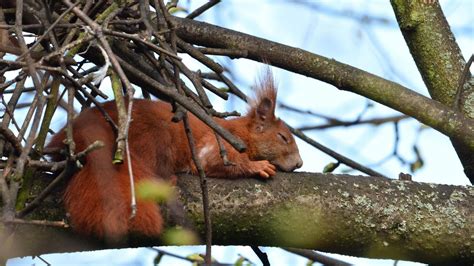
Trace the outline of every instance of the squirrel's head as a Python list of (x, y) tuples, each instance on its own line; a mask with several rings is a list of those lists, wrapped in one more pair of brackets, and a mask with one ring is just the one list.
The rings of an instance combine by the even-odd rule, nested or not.
[(248, 148), (247, 152), (251, 160), (267, 160), (276, 166), (280, 171), (290, 172), (301, 167), (303, 163), (296, 143), (290, 131), (284, 122), (275, 116), (275, 109), (277, 93), (277, 89), (271, 73), (268, 68), (267, 71), (259, 81), (256, 91), (256, 96), (250, 102), (250, 108), (246, 116), (249, 120), (248, 126), (250, 134), (248, 142)]

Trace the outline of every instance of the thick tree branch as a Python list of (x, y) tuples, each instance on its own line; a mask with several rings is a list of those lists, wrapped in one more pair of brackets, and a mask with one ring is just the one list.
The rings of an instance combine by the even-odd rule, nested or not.
[[(465, 62), (464, 58), (438, 2), (426, 3), (422, 1), (407, 1), (391, 0), (392, 5), (399, 25), (414, 60), (430, 94), (433, 99), (442, 103), (447, 106), (455, 107), (458, 103), (455, 103), (456, 95), (459, 87), (461, 88), (459, 95), (460, 97), (459, 108), (465, 116), (474, 119), (474, 83), (466, 82), (460, 86), (460, 79), (462, 79)], [(474, 183), (474, 152), (454, 138), (451, 138), (454, 147), (464, 167), (464, 171), (472, 183)], [(467, 69), (468, 81), (471, 75)]]
[(390, 0), (402, 33), (411, 52), (429, 92), (432, 98), (448, 106), (451, 106), (455, 98), (458, 81), (462, 73), (465, 62), (460, 49), (455, 40), (454, 36), (437, 0), (430, 4), (419, 1), (408, 1)]
[(331, 84), (340, 89), (350, 91), (368, 98), (406, 114), (434, 128), (448, 136), (456, 138), (474, 152), (474, 120), (467, 118), (458, 112), (396, 83), (392, 82), (351, 66), (309, 52), (302, 49), (292, 47), (242, 33), (212, 25), (207, 23), (173, 17), (177, 27), (176, 31), (180, 38), (188, 42), (213, 48), (236, 49), (248, 51), (248, 58), (259, 61), (268, 61), (273, 65), (297, 73), (318, 79)]
[[(357, 176), (308, 173), (280, 174), (266, 182), (253, 179), (228, 180), (224, 179), (210, 179), (208, 183), (212, 208), (214, 244), (221, 245), (240, 245), (281, 246), (314, 249), (355, 256), (411, 260), (427, 263), (474, 262), (472, 251), (474, 228), (472, 217), (474, 202), (474, 187), (440, 185)], [(20, 256), (54, 252), (88, 250), (98, 247), (96, 243), (77, 239), (63, 229), (38, 227), (20, 224), (10, 244), (14, 249), (1, 248), (4, 256)], [(178, 181), (179, 194), (189, 218), (194, 221), (198, 230), (203, 233), (204, 225), (199, 178), (183, 175)], [(133, 246), (143, 246), (161, 243), (157, 240), (150, 242), (137, 239)], [(60, 246), (50, 241), (53, 234), (58, 234), (63, 241)], [(61, 220), (61, 217), (48, 217), (53, 220)]]

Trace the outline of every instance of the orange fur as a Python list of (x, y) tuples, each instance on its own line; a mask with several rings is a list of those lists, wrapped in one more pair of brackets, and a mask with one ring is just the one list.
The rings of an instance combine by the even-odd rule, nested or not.
[[(163, 221), (157, 204), (138, 199), (137, 214), (130, 220), (130, 188), (127, 164), (113, 165), (112, 160), (116, 138), (111, 127), (95, 107), (81, 113), (73, 122), (73, 133), (77, 151), (81, 151), (96, 140), (105, 142), (105, 147), (87, 154), (83, 168), (72, 177), (64, 193), (64, 203), (74, 229), (81, 234), (94, 236), (105, 239), (119, 240), (131, 232), (142, 234), (148, 236), (157, 236), (162, 232)], [(287, 127), (274, 114), (276, 95), (276, 89), (269, 72), (259, 86), (257, 94), (246, 116), (230, 120), (216, 119), (216, 121), (247, 144), (247, 152), (240, 153), (233, 149), (228, 143), (224, 142), (231, 165), (224, 166), (215, 136), (211, 129), (190, 113), (189, 119), (196, 145), (198, 155), (208, 176), (233, 178), (246, 177), (258, 177), (267, 178), (275, 174), (276, 168), (285, 171), (291, 171), (301, 166), (302, 162), (295, 142)], [(129, 142), (135, 183), (145, 179), (162, 178), (175, 178), (175, 173), (190, 172), (196, 174), (182, 123), (171, 123), (172, 114), (170, 104), (145, 100), (135, 100), (129, 134)], [(62, 147), (65, 135), (64, 130), (53, 137), (49, 147)], [(106, 102), (102, 106), (116, 122), (117, 114), (114, 102)]]

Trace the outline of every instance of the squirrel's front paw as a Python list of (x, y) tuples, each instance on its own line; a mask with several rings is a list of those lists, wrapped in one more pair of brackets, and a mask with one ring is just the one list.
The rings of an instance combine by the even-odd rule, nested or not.
[(251, 163), (250, 170), (252, 174), (257, 175), (263, 178), (268, 178), (276, 174), (276, 167), (268, 161), (266, 160), (262, 160), (260, 161), (252, 161)]

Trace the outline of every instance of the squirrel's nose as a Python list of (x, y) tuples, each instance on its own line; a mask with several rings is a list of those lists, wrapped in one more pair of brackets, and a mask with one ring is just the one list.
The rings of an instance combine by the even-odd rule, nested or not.
[(302, 167), (303, 163), (302, 159), (300, 157), (293, 166), (290, 171), (291, 172), (297, 169)]
[(301, 168), (303, 164), (303, 161), (301, 160), (297, 163), (296, 168)]
[(300, 156), (298, 160), (299, 161), (297, 161), (295, 169), (301, 168), (303, 164), (303, 162)]

